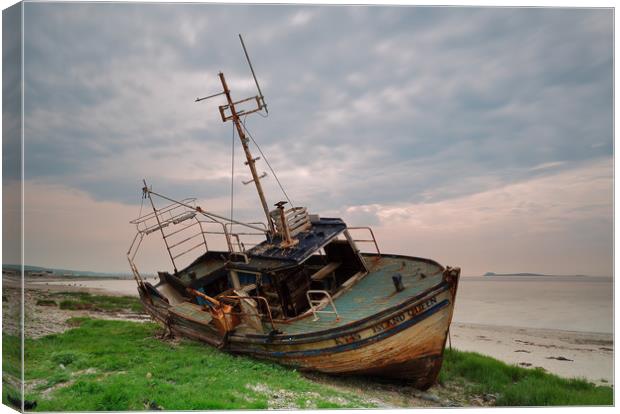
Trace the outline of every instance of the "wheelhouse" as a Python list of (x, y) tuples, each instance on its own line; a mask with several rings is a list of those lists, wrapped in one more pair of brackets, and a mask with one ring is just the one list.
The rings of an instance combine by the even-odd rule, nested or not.
[[(212, 298), (229, 304), (238, 318), (229, 318), (232, 326), (249, 322), (253, 331), (262, 331), (262, 322), (293, 320), (309, 313), (329, 312), (337, 313), (332, 300), (354, 282), (369, 272), (366, 260), (358, 248), (356, 242), (376, 242), (369, 228), (372, 239), (355, 241), (345, 223), (340, 218), (323, 218), (316, 215), (308, 215), (305, 208), (284, 209), (282, 202), (271, 212), (277, 232), (271, 238), (266, 226), (255, 223), (227, 222), (195, 205), (195, 198), (177, 202), (152, 191), (145, 185), (143, 190), (153, 206), (153, 211), (133, 221), (139, 230), (127, 255), (136, 279), (143, 282), (135, 262), (135, 258), (143, 238), (147, 235), (161, 233), (174, 270), (158, 272), (160, 281), (152, 290), (173, 306), (186, 301), (201, 306), (209, 306)], [(212, 238), (222, 237), (228, 250), (209, 250)], [(187, 265), (177, 270), (180, 258), (192, 252), (199, 255)], [(158, 210), (153, 199), (159, 197), (173, 202)], [(242, 226), (246, 231), (234, 233), (230, 231), (233, 223)], [(263, 238), (249, 248), (252, 243), (243, 242), (248, 238)], [(333, 310), (324, 310), (330, 303)], [(195, 253), (200, 248), (204, 251)]]

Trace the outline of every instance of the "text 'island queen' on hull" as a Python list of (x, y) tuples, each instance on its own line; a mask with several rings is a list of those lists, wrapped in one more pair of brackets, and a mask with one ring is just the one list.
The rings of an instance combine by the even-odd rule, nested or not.
[[(144, 198), (149, 200), (152, 211), (131, 222), (138, 229), (127, 255), (145, 310), (171, 334), (198, 340), (227, 351), (273, 361), (302, 369), (335, 374), (357, 374), (406, 379), (422, 390), (434, 384), (441, 367), (445, 345), (453, 313), (460, 269), (445, 267), (429, 259), (381, 253), (371, 229), (367, 227), (349, 227), (340, 219), (308, 214), (303, 207), (284, 208), (284, 202), (277, 203), (275, 210), (269, 211), (249, 147), (245, 127), (239, 116), (267, 109), (262, 94), (236, 102), (232, 100), (224, 75), (219, 73), (223, 92), (211, 96), (225, 95), (228, 103), (219, 107), (223, 122), (231, 120), (235, 125), (267, 220), (266, 224), (244, 223), (223, 217), (199, 207), (194, 199), (175, 200), (155, 192), (144, 183)], [(159, 272), (159, 283), (152, 285), (141, 276), (136, 263), (136, 257), (144, 237), (156, 233), (162, 237), (173, 268), (173, 272)], [(376, 253), (360, 253), (359, 243), (372, 243)], [(239, 111), (238, 104), (255, 101), (256, 109)], [(208, 247), (217, 242), (218, 238), (224, 249), (212, 250)], [(197, 257), (181, 268), (180, 262), (192, 255)], [(233, 233), (233, 225), (244, 230)], [(362, 239), (354, 238), (363, 232), (367, 235)]]

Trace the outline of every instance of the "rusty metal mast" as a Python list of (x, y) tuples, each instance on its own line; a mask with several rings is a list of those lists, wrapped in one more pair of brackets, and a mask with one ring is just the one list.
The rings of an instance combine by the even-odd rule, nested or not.
[[(197, 102), (225, 94), (228, 104), (219, 106), (220, 113), (223, 123), (231, 119), (234, 124), (240, 139), (246, 158), (245, 164), (249, 167), (253, 179), (243, 183), (248, 184), (254, 181), (266, 219), (270, 236), (273, 237), (276, 233), (273, 222), (270, 215), (268, 206), (260, 179), (266, 175), (259, 176), (256, 170), (255, 162), (261, 157), (254, 158), (251, 153), (248, 145), (249, 141), (245, 133), (245, 129), (241, 121), (240, 116), (245, 116), (249, 114), (263, 110), (268, 111), (263, 95), (257, 80), (243, 40), (239, 33), (239, 38), (256, 84), (259, 95), (234, 102), (222, 71), (218, 75), (222, 85), (223, 91), (206, 97), (196, 99)], [(238, 110), (236, 105), (248, 102), (255, 101), (257, 107), (247, 110)], [(230, 115), (225, 114), (227, 110), (230, 110)]]
[[(219, 77), (223, 88), (223, 92), (227, 98), (228, 104), (219, 107), (223, 122), (231, 119), (235, 126), (245, 154), (247, 160), (245, 163), (249, 168), (252, 176), (252, 180), (255, 185), (266, 217), (269, 230), (272, 236), (276, 233), (271, 220), (267, 203), (260, 180), (261, 177), (257, 174), (255, 163), (258, 158), (254, 158), (251, 153), (248, 144), (249, 140), (246, 136), (239, 115), (241, 114), (246, 115), (263, 109), (264, 105), (262, 101), (262, 96), (257, 96), (245, 99), (237, 102), (233, 102), (223, 73), (219, 72)], [(257, 108), (249, 111), (245, 111), (237, 112), (235, 105), (236, 104), (256, 99)], [(226, 117), (225, 113), (225, 109), (230, 109), (231, 115)]]

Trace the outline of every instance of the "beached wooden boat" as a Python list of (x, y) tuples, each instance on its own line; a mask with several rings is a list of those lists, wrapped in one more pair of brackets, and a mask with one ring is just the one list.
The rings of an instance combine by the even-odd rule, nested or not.
[[(381, 253), (371, 228), (348, 227), (341, 219), (313, 216), (303, 207), (284, 208), (284, 202), (277, 203), (274, 211), (269, 211), (249, 147), (245, 127), (239, 116), (267, 109), (262, 94), (237, 102), (232, 101), (224, 76), (219, 73), (223, 91), (228, 103), (219, 107), (223, 122), (230, 120), (235, 124), (267, 220), (267, 224), (243, 223), (210, 212), (197, 205), (195, 199), (174, 200), (154, 191), (144, 183), (144, 199), (149, 201), (153, 210), (133, 221), (138, 231), (127, 254), (145, 310), (172, 334), (195, 339), (228, 351), (274, 361), (299, 368), (337, 374), (359, 374), (408, 379), (416, 387), (426, 389), (435, 382), (440, 368), (454, 307), (460, 269), (445, 267), (432, 260), (414, 257)], [(152, 285), (141, 276), (135, 259), (143, 239), (150, 234), (161, 234), (173, 268), (171, 272), (159, 272), (159, 283)], [(376, 252), (361, 253), (358, 243), (371, 243)], [(254, 109), (240, 111), (236, 105), (250, 101), (257, 103)], [(182, 268), (178, 263), (191, 254), (199, 256)], [(213, 238), (220, 238), (223, 248), (212, 250)], [(260, 240), (252, 247), (242, 240), (253, 237)], [(364, 231), (368, 235), (356, 240), (354, 235)], [(162, 200), (168, 203), (162, 207), (155, 205)], [(233, 225), (244, 230), (234, 233)]]

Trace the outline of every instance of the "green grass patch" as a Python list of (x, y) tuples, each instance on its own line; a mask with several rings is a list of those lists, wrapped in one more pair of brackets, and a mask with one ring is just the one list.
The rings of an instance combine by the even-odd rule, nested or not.
[(82, 310), (105, 311), (113, 312), (118, 311), (127, 310), (135, 312), (141, 312), (143, 308), (138, 298), (130, 296), (114, 296), (94, 295), (87, 292), (57, 292), (52, 295), (61, 298), (59, 305), (59, 309), (70, 310)]
[(22, 347), (20, 337), (10, 335), (3, 331), (2, 338), (2, 370), (4, 374), (8, 374), (16, 378), (21, 378), (21, 351)]
[[(3, 332), (2, 337), (2, 403), (8, 406), (15, 407), (14, 401), (20, 401), (21, 391), (19, 386), (21, 377), (21, 342), (20, 338)], [(19, 403), (17, 408), (22, 408)]]
[(278, 402), (274, 402), (274, 396), (285, 395), (282, 408), (289, 407), (299, 399), (307, 407), (328, 407), (349, 408), (370, 406), (358, 396), (329, 389), (302, 377), (297, 371), (274, 364), (228, 354), (211, 347), (192, 341), (184, 341), (175, 345), (160, 341), (154, 336), (159, 327), (152, 323), (140, 323), (79, 318), (74, 318), (77, 327), (63, 333), (26, 340), (26, 381), (45, 380), (44, 384), (34, 388), (25, 398), (37, 401), (36, 411), (114, 411), (155, 409), (162, 408), (167, 410), (252, 409), (278, 408)]
[(496, 405), (501, 406), (553, 406), (576, 405), (613, 405), (613, 388), (605, 386), (597, 386), (582, 379), (566, 379), (545, 372), (541, 369), (526, 369), (513, 365), (509, 365), (495, 359), (472, 352), (465, 352), (446, 349), (444, 363), (439, 379), (440, 383), (455, 382), (464, 386), (467, 394), (475, 395), (486, 394), (493, 394), (497, 396)]

